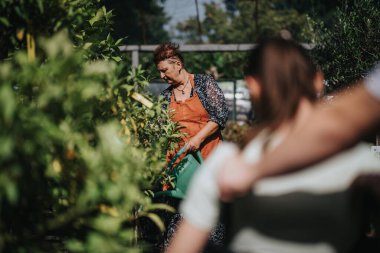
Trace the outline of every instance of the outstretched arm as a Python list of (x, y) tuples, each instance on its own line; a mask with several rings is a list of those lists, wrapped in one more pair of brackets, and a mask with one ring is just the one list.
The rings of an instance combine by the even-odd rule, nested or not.
[(265, 155), (263, 159), (257, 164), (263, 166), (262, 172), (264, 176), (271, 176), (282, 172), (281, 167), (286, 168), (286, 172), (293, 169), (299, 169), (319, 161), (332, 155), (350, 146), (358, 141), (362, 135), (371, 131), (374, 127), (380, 123), (380, 102), (370, 95), (363, 86), (357, 86), (352, 94), (346, 94), (338, 97), (334, 103), (327, 108), (321, 107), (317, 107), (311, 119), (303, 125), (299, 125), (286, 139), (281, 145), (272, 152)]
[(297, 170), (326, 158), (348, 147), (356, 142), (363, 134), (367, 133), (380, 124), (380, 101), (374, 98), (363, 85), (358, 85), (351, 94), (345, 94), (339, 97), (329, 107), (317, 107), (311, 118), (305, 123), (296, 127), (277, 148), (265, 154), (259, 162), (254, 165), (244, 164), (240, 158), (231, 159), (225, 164), (224, 168), (219, 177), (219, 184), (222, 199), (227, 200), (231, 198), (235, 195), (246, 191), (251, 188), (254, 183), (261, 178), (288, 172), (293, 170)]
[(188, 222), (184, 219), (181, 223), (172, 240), (166, 252), (167, 253), (179, 253), (177, 252), (186, 253), (196, 253), (201, 252), (207, 242), (209, 231), (199, 229)]

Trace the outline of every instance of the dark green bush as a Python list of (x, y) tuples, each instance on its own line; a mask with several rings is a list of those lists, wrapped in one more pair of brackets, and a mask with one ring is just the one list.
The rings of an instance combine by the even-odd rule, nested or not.
[[(152, 203), (149, 197), (145, 192), (158, 175), (158, 171), (164, 166), (164, 154), (177, 138), (176, 125), (170, 122), (168, 114), (161, 109), (162, 101), (151, 102), (143, 93), (148, 82), (142, 69), (131, 69), (123, 63), (123, 57), (118, 49), (119, 40), (115, 40), (109, 35), (112, 15), (102, 6), (100, 1), (54, 1), (34, 0), (17, 1), (7, 0), (0, 3), (0, 22), (6, 29), (1, 31), (1, 43), (6, 46), (5, 60), (0, 62), (0, 246), (0, 252), (121, 252), (140, 251), (142, 244), (139, 240), (138, 218), (146, 216), (162, 230), (165, 224), (151, 210), (169, 207)], [(26, 48), (26, 34), (35, 40), (37, 50)], [(36, 52), (36, 57), (31, 57), (31, 51)], [(45, 35), (46, 39), (39, 39), (39, 35)]]
[(376, 0), (356, 0), (352, 1), (343, 1), (342, 7), (337, 10), (335, 20), (333, 27), (328, 29), (323, 27), (323, 24), (317, 28), (319, 35), (316, 44), (316, 48), (312, 51), (320, 68), (324, 71), (327, 82), (327, 87), (328, 91), (339, 89), (355, 82), (364, 76), (374, 65), (380, 58), (380, 2)]

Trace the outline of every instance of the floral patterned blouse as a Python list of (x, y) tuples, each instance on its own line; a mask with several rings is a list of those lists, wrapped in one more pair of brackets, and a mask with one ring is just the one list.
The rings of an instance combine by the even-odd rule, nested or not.
[[(201, 74), (194, 74), (194, 87), (197, 94), (203, 106), (209, 114), (209, 120), (214, 122), (219, 125), (220, 129), (224, 128), (228, 118), (228, 107), (226, 103), (224, 95), (222, 91), (214, 79), (211, 75)], [(173, 87), (169, 86), (168, 88), (161, 92), (161, 94), (164, 98), (165, 101), (171, 102), (171, 96)], [(193, 95), (193, 91), (190, 96), (191, 98)]]

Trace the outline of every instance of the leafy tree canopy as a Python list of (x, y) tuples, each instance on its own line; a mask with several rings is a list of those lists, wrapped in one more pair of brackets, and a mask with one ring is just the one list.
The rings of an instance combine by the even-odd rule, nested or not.
[[(297, 10), (292, 2), (284, 4), (284, 1), (277, 0), (269, 1), (249, 1), (225, 0), (225, 8), (214, 3), (205, 4), (205, 18), (201, 23), (203, 35), (198, 33), (198, 24), (196, 18), (193, 17), (177, 25), (177, 29), (182, 33), (178, 39), (188, 43), (200, 43), (204, 42), (215, 43), (255, 43), (260, 37), (277, 35), (281, 32), (290, 32), (294, 39), (304, 42), (312, 42), (314, 38), (313, 22), (307, 14), (306, 10), (300, 7)], [(245, 60), (246, 53), (229, 53), (193, 53), (185, 55), (188, 67), (196, 72), (205, 72), (212, 67), (216, 67), (222, 78), (229, 79), (236, 78), (240, 79), (243, 75), (242, 71)]]
[(201, 42), (205, 37), (208, 42), (217, 43), (251, 43), (255, 41), (260, 37), (274, 35), (283, 30), (287, 30), (292, 34), (295, 39), (305, 42), (310, 41), (313, 36), (313, 32), (308, 19), (307, 15), (299, 12), (290, 6), (279, 5), (282, 1), (276, 0), (271, 1), (259, 1), (256, 5), (256, 1), (234, 1), (236, 2), (227, 1), (227, 5), (226, 9), (222, 8), (214, 3), (205, 4), (205, 9), (206, 17), (201, 24), (203, 33), (201, 37), (197, 32), (197, 21), (194, 17), (184, 22), (179, 23), (177, 27), (183, 34), (182, 38), (190, 43)]
[(328, 91), (339, 89), (353, 83), (364, 76), (374, 65), (380, 58), (380, 25), (379, 21), (380, 17), (380, 2), (376, 0), (356, 0), (354, 1), (343, 1), (342, 5), (337, 11), (334, 25), (331, 27), (327, 27), (323, 24), (317, 27), (318, 34), (316, 42), (316, 47), (312, 52), (320, 68), (324, 71), (327, 84)]
[(164, 12), (163, 7), (158, 4), (157, 0), (111, 0), (106, 2), (107, 9), (112, 9), (115, 16), (114, 35), (117, 37), (127, 37), (128, 44), (154, 44), (163, 42), (169, 39), (167, 32), (162, 28), (169, 21)]
[(306, 1), (294, 0), (284, 0), (277, 3), (278, 8), (282, 8), (286, 9), (289, 8), (293, 8), (302, 14), (306, 14), (316, 21), (321, 21), (325, 24), (329, 26), (333, 25), (336, 10), (338, 6), (340, 6), (343, 0), (310, 0)]

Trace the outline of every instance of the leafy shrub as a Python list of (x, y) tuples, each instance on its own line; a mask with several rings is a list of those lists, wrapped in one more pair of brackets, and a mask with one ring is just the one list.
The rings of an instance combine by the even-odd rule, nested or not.
[(380, 59), (380, 24), (378, 21), (380, 17), (380, 2), (375, 0), (356, 0), (354, 1), (343, 1), (342, 7), (339, 8), (336, 13), (336, 22), (332, 28), (328, 29), (321, 25), (316, 29), (319, 33), (315, 49), (312, 51), (320, 68), (324, 71), (327, 82), (328, 91), (339, 89), (353, 83), (364, 76), (374, 65)]
[[(170, 210), (168, 206), (153, 204), (145, 192), (156, 179), (158, 172), (164, 164), (164, 155), (179, 137), (176, 124), (171, 122), (167, 113), (161, 109), (163, 101), (152, 101), (143, 94), (148, 83), (141, 68), (129, 69), (123, 62), (123, 57), (118, 49), (119, 40), (112, 39), (109, 35), (112, 14), (99, 5), (101, 1), (57, 1), (29, 0), (21, 1), (7, 0), (0, 3), (0, 23), (7, 28), (1, 31), (1, 42), (6, 44), (5, 60), (0, 63), (0, 181), (0, 252), (60, 252), (68, 250), (72, 252), (120, 252), (141, 250), (139, 239), (138, 218), (149, 217), (162, 231), (164, 227), (161, 219), (150, 211), (158, 208)], [(26, 43), (26, 38), (34, 40), (40, 35), (50, 36), (58, 31), (62, 31), (48, 39), (36, 40), (34, 48)], [(27, 53), (22, 49), (28, 46)], [(27, 23), (33, 19), (36, 23)]]
[[(131, 94), (139, 90), (145, 82), (140, 69), (131, 70), (126, 79), (117, 79), (120, 69), (114, 62), (101, 60), (92, 62), (84, 61), (83, 52), (75, 51), (63, 32), (42, 43), (47, 60), (43, 62), (29, 62), (25, 53), (17, 53), (14, 60), (6, 62), (0, 65), (1, 128), (0, 133), (1, 148), (0, 152), (1, 182), (0, 195), (1, 205), (0, 232), (2, 236), (0, 251), (7, 252), (17, 252), (22, 249), (32, 252), (41, 250), (41, 239), (48, 235), (59, 235), (68, 242), (67, 247), (74, 252), (119, 252), (132, 247), (137, 239), (134, 233), (134, 223), (139, 215), (150, 215), (162, 227), (159, 220), (151, 213), (145, 212), (144, 208), (150, 208), (150, 200), (143, 192), (163, 165), (162, 155), (166, 150), (168, 139), (175, 130), (175, 125), (171, 123), (167, 124), (168, 116), (161, 109), (160, 100), (149, 109), (132, 98)], [(157, 123), (157, 117), (161, 119), (161, 124)]]
[(245, 141), (244, 139), (249, 129), (249, 125), (246, 123), (241, 124), (243, 123), (234, 122), (230, 121), (231, 122), (228, 122), (226, 127), (223, 131), (223, 136), (224, 140), (235, 143), (239, 145), (240, 145)]

